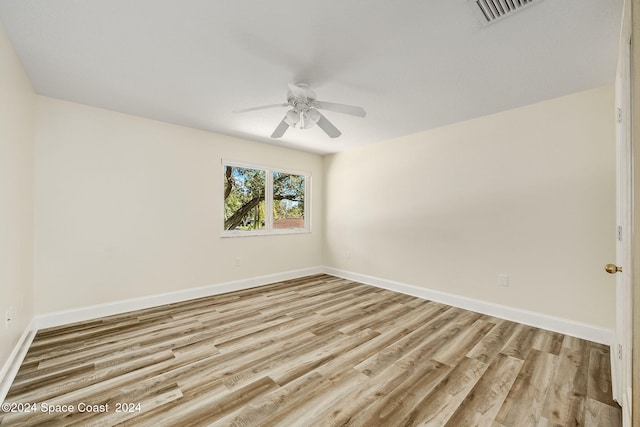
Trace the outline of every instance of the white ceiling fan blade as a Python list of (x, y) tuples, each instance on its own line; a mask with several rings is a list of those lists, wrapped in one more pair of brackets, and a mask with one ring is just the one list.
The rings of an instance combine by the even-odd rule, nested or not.
[(286, 120), (286, 115), (285, 117), (280, 123), (271, 135), (272, 138), (279, 138), (283, 136), (286, 131), (289, 127), (289, 126), (285, 120)]
[(242, 109), (236, 109), (231, 112), (235, 113), (241, 113), (250, 111), (266, 109), (278, 107), (287, 107), (290, 105), (287, 103), (282, 103), (278, 104), (273, 104), (261, 106)]
[(307, 102), (307, 93), (305, 89), (296, 85), (290, 84), (288, 84), (289, 89), (292, 94), (296, 99), (301, 101), (305, 103)]
[(366, 111), (361, 107), (354, 106), (350, 105), (319, 101), (314, 101), (313, 104), (318, 108), (330, 111), (361, 117), (366, 117)]
[(317, 122), (317, 124), (329, 137), (334, 138), (335, 138), (341, 135), (341, 132), (328, 120), (327, 120), (325, 116), (320, 113), (320, 116)]

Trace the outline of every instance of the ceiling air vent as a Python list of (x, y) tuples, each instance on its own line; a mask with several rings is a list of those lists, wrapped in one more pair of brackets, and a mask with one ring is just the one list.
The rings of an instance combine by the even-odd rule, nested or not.
[(475, 5), (473, 7), (476, 11), (476, 13), (484, 25), (491, 24), (510, 16), (517, 12), (530, 6), (540, 3), (543, 0), (468, 0)]

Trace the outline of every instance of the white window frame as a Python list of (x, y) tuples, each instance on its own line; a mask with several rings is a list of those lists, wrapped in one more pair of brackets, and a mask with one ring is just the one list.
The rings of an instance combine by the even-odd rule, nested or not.
[[(302, 234), (311, 232), (311, 184), (312, 176), (310, 172), (270, 166), (231, 160), (221, 159), (221, 168), (222, 176), (224, 176), (226, 166), (260, 170), (265, 171), (265, 228), (258, 230), (224, 230), (224, 199), (222, 205), (222, 237), (240, 237), (289, 234)], [(304, 195), (304, 228), (299, 228), (277, 229), (273, 228), (273, 172), (304, 176), (305, 180)]]

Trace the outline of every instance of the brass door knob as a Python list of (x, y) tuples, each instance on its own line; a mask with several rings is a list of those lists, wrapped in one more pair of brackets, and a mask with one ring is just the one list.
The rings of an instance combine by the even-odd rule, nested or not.
[(605, 267), (605, 271), (610, 274), (614, 274), (618, 272), (622, 272), (622, 267), (617, 266), (614, 264), (606, 264)]

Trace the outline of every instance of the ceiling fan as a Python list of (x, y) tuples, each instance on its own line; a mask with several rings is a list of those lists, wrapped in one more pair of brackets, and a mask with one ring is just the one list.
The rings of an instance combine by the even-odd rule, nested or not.
[(232, 112), (237, 113), (280, 107), (293, 107), (287, 113), (271, 135), (272, 138), (281, 138), (289, 127), (303, 129), (307, 129), (316, 125), (322, 129), (329, 137), (336, 138), (342, 134), (319, 110), (326, 110), (361, 117), (365, 117), (366, 113), (362, 107), (321, 101), (318, 101), (315, 93), (306, 83), (288, 84), (289, 89), (287, 93), (287, 102), (243, 109), (235, 110)]

